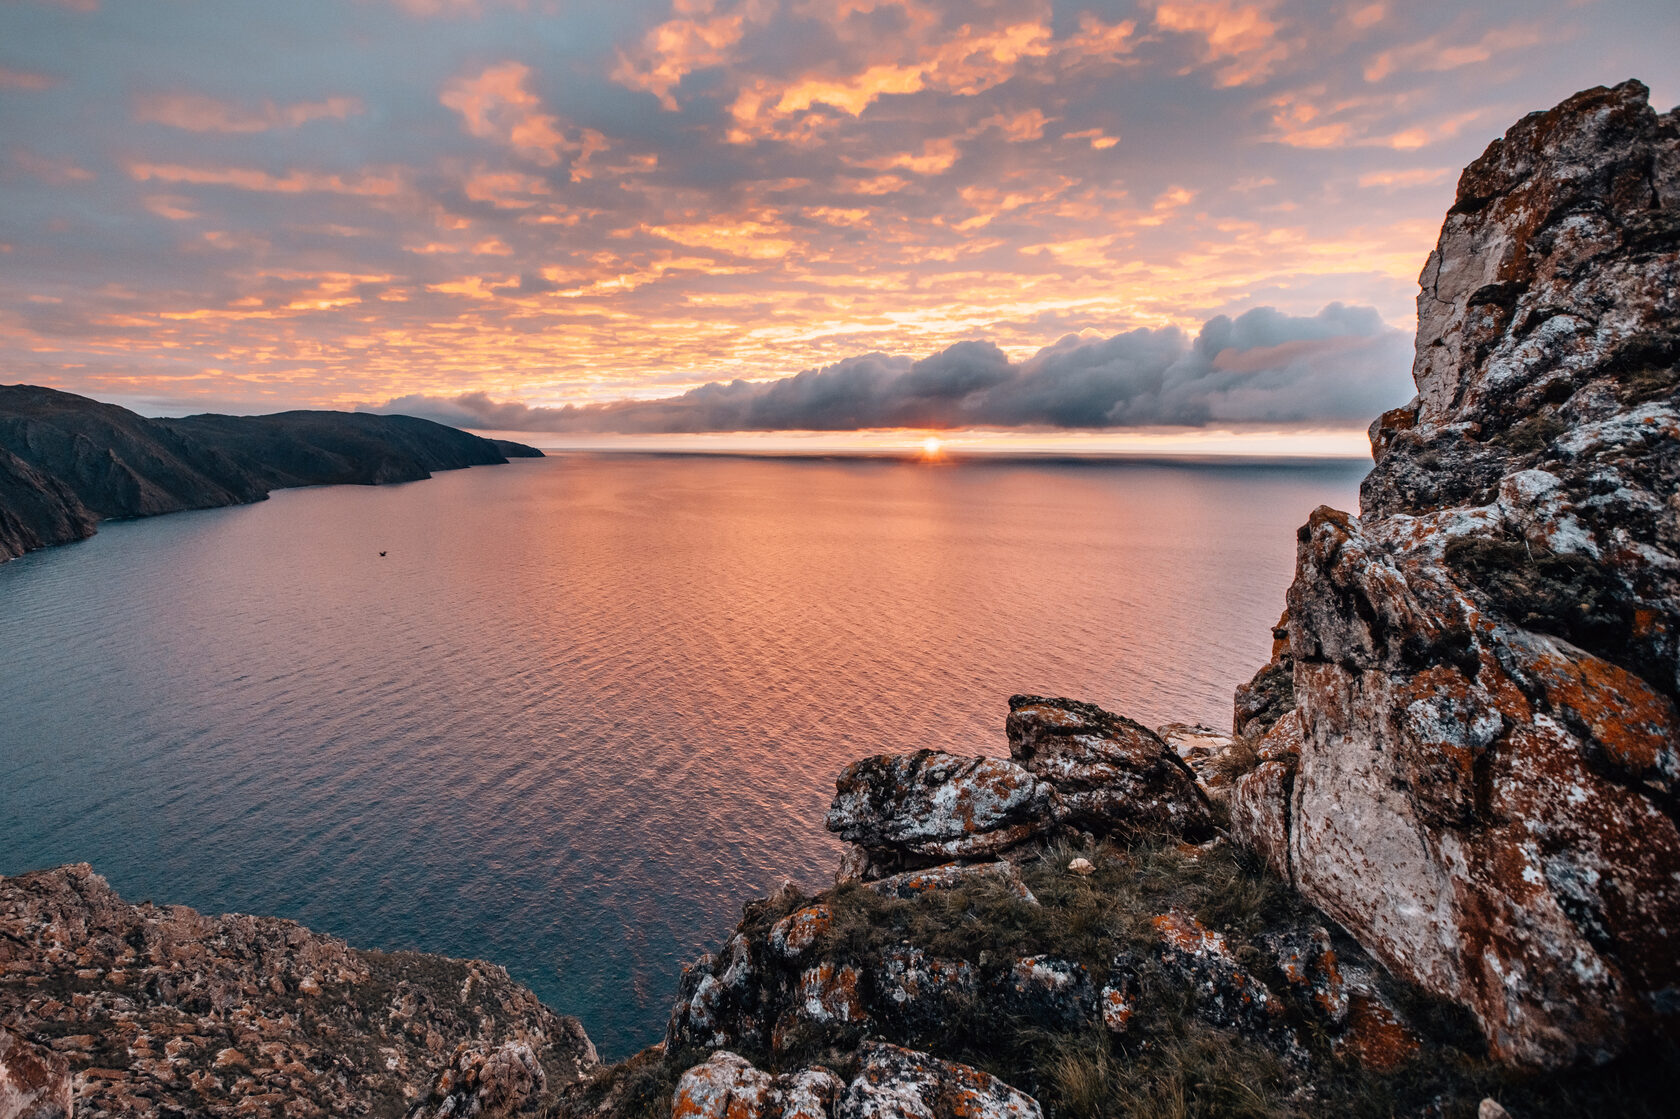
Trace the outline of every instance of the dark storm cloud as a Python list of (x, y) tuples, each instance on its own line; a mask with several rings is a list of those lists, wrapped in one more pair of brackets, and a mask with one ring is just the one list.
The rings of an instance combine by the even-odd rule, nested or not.
[(1069, 336), (1018, 364), (989, 342), (964, 340), (921, 360), (869, 353), (771, 382), (712, 382), (672, 398), (549, 408), (497, 402), (482, 392), (444, 398), (419, 394), (396, 398), (369, 410), (422, 416), (450, 424), (481, 429), (593, 433), (683, 433), (792, 430), (841, 431), (885, 428), (1102, 429), (1209, 425), (1328, 426), (1361, 423), (1410, 396), (1408, 338), (1384, 325), (1373, 309), (1332, 304), (1313, 317), (1293, 317), (1267, 307), (1207, 321), (1193, 341), (1177, 328), (1141, 329), (1101, 339)]

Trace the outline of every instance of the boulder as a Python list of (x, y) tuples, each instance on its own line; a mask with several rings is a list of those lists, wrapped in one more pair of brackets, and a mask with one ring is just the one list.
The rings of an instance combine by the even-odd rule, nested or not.
[[(1299, 760), (1287, 814), (1289, 868), (1299, 889), (1396, 974), (1471, 1010), (1499, 1059), (1539, 1067), (1608, 1059), (1637, 1038), (1680, 1033), (1680, 837), (1675, 790), (1680, 776), (1680, 195), (1680, 116), (1653, 112), (1640, 83), (1588, 90), (1519, 122), (1467, 169), (1421, 280), (1413, 401), (1372, 425), (1374, 468), (1362, 487), (1359, 517), (1321, 507), (1299, 533), (1296, 575), (1288, 596), (1289, 687), (1299, 723)], [(1255, 833), (1275, 842), (1276, 818), (1255, 810)], [(1252, 799), (1274, 801), (1279, 782), (1269, 776)], [(1283, 704), (1248, 702), (1258, 720)]]
[(979, 986), (977, 972), (968, 962), (931, 956), (922, 948), (910, 945), (898, 945), (886, 949), (871, 973), (873, 981), (872, 1000), (880, 1016), (895, 1032), (908, 1038), (937, 1037), (947, 1030), (954, 1017), (978, 997)]
[(1066, 699), (1021, 695), (1011, 697), (1006, 727), (1012, 758), (1035, 776), (1053, 785), (1060, 802), (1063, 821), (1069, 826), (1102, 834), (1163, 833), (1201, 840), (1215, 832), (1208, 799), (1197, 784), (1194, 773), (1160, 737), (1142, 725), (1091, 704)]
[(833, 914), (829, 905), (818, 903), (801, 908), (778, 921), (771, 929), (768, 940), (771, 951), (781, 958), (791, 960), (803, 955), (832, 928)]
[(1196, 1014), (1211, 1025), (1266, 1039), (1286, 1038), (1283, 1006), (1267, 986), (1236, 959), (1222, 934), (1207, 928), (1193, 916), (1175, 910), (1155, 917), (1152, 922), (1160, 941), (1157, 957), (1167, 975), (1194, 994)]
[(672, 1096), (671, 1119), (830, 1119), (833, 1104), (843, 1083), (830, 1071), (820, 1065), (775, 1077), (758, 1069), (737, 1054), (720, 1049), (704, 1063), (684, 1071)]
[(1082, 964), (1045, 955), (1016, 959), (996, 984), (997, 1003), (1004, 1012), (1053, 1029), (1075, 1031), (1093, 1023), (1099, 1018), (1097, 992)]
[(0, 1027), (0, 1119), (71, 1119), (73, 1103), (73, 1087), (67, 1059), (32, 1043), (15, 1033)]
[(665, 1044), (672, 1050), (687, 1046), (714, 1047), (758, 1042), (763, 1039), (764, 1027), (760, 996), (759, 971), (747, 938), (738, 932), (726, 944), (723, 961), (707, 953), (683, 969), (677, 998), (666, 1029)]
[(826, 823), (829, 830), (868, 853), (870, 862), (863, 877), (877, 877), (892, 871), (960, 859), (989, 858), (1051, 829), (1057, 813), (1054, 789), (1018, 765), (995, 758), (965, 758), (924, 749), (912, 755), (877, 755), (851, 764), (840, 775)]
[(836, 1103), (833, 1119), (1042, 1119), (1042, 1110), (1036, 1100), (988, 1074), (968, 1066), (935, 1058), (925, 1053), (883, 1043), (866, 1043), (859, 1051), (861, 1070)]
[(1013, 895), (1021, 901), (1036, 905), (1037, 900), (1013, 863), (1000, 861), (991, 863), (951, 864), (897, 874), (869, 883), (869, 888), (880, 895), (901, 900), (909, 900), (933, 892), (989, 885)]
[(1261, 945), (1272, 953), (1277, 966), (1287, 982), (1328, 1025), (1338, 1028), (1346, 1023), (1349, 1010), (1349, 994), (1328, 931), (1321, 926), (1306, 926), (1279, 930), (1262, 936)]
[(1232, 747), (1233, 737), (1201, 724), (1169, 723), (1156, 728), (1156, 733), (1177, 756), (1190, 768), (1198, 784), (1211, 800), (1222, 800), (1226, 794), (1228, 783), (1222, 770), (1221, 761)]
[(1228, 794), (1229, 834), (1233, 842), (1256, 853), (1273, 873), (1286, 881), (1290, 880), (1289, 843), (1293, 792), (1301, 741), (1299, 713), (1292, 708), (1267, 729), (1253, 745), (1256, 767), (1231, 781)]

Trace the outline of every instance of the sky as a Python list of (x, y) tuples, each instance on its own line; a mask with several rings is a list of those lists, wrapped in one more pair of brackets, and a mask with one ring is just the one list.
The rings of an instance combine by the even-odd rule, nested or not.
[(998, 441), (1118, 439), (1251, 447), (1258, 432), (1297, 447), (1358, 449), (1368, 420), (1407, 399), (1416, 281), (1463, 166), (1516, 119), (1589, 86), (1640, 77), (1660, 110), (1680, 100), (1680, 11), (1671, 0), (1495, 0), (1478, 5), (1314, 0), (969, 0), (0, 0), (0, 381), (46, 384), (159, 414), (317, 407), (399, 410), (473, 427), (578, 439), (715, 433), (992, 432)]

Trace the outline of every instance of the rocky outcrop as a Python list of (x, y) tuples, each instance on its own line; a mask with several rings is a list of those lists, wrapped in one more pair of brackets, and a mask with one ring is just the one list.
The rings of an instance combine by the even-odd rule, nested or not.
[(1265, 735), (1296, 720), (1274, 761), (1241, 781), (1233, 806), (1234, 829), (1294, 878), (1300, 890), (1396, 972), (1472, 1011), (1500, 1059), (1543, 1067), (1606, 1059), (1635, 1040), (1680, 1027), (1680, 714), (1680, 121), (1651, 111), (1641, 84), (1581, 92), (1549, 112), (1526, 116), (1467, 169), (1421, 281), (1413, 402), (1372, 426), (1375, 467), (1362, 488), (1360, 517), (1320, 508), (1300, 532), (1296, 577), (1288, 595), (1287, 660), (1238, 703), (1238, 719), (1269, 720)]
[[(239, 915), (210, 917), (179, 906), (128, 905), (84, 864), (0, 879), (0, 1022), (70, 1072), (77, 1116), (243, 1115), (285, 1108), (297, 1114), (497, 1114), (496, 1109), (546, 1101), (598, 1063), (578, 1022), (552, 1013), (496, 965), (408, 953), (363, 952), (289, 921)], [(6, 1077), (13, 1077), (14, 1058), (0, 1053)]]
[(828, 1068), (816, 1066), (776, 1076), (760, 1071), (744, 1058), (730, 1051), (717, 1051), (704, 1063), (688, 1069), (679, 1080), (670, 1108), (672, 1119), (994, 1119), (1040, 1119), (1042, 1112), (1036, 1101), (982, 1071), (890, 1044), (872, 1043), (862, 1048), (858, 1076), (847, 1086)]
[(0, 1027), (0, 1119), (70, 1119), (73, 1107), (73, 1088), (67, 1061), (61, 1056), (35, 1045), (9, 1030)]
[(836, 781), (836, 793), (826, 820), (828, 828), (868, 856), (861, 876), (874, 878), (902, 868), (933, 865), (954, 859), (991, 857), (1051, 829), (1058, 813), (1054, 789), (1019, 766), (993, 758), (965, 758), (926, 749), (910, 755), (877, 755), (849, 765)]
[(434, 471), (506, 462), (509, 455), (541, 457), (536, 449), (484, 438), (418, 418), (357, 413), (299, 411), (252, 417), (204, 415), (175, 419), (148, 419), (122, 408), (49, 388), (0, 385), (0, 561), (42, 547), (92, 536), (98, 519), (135, 517), (258, 501), (274, 489), (321, 484), (377, 484), (425, 479)]
[(1094, 705), (1068, 699), (1020, 695), (1010, 697), (1006, 730), (1012, 758), (1030, 773), (1053, 786), (1060, 801), (1063, 823), (1104, 836), (1155, 832), (1202, 840), (1212, 834), (1214, 825), (1207, 799), (1196, 782), (1195, 774), (1162, 739), (1146, 727)]

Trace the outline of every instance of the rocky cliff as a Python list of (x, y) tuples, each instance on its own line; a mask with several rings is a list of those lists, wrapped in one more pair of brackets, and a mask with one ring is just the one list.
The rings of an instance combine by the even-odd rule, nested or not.
[(54, 390), (20, 385), (0, 387), (0, 562), (32, 549), (87, 538), (100, 519), (134, 517), (258, 501), (274, 489), (321, 484), (377, 484), (425, 479), (434, 471), (507, 462), (507, 458), (541, 456), (541, 452), (519, 444), (488, 440), (429, 421), (402, 416), (300, 411), (253, 417), (202, 415), (176, 419), (147, 419), (125, 409)]
[(1234, 830), (1393, 971), (1473, 1011), (1498, 1056), (1540, 1066), (1603, 1059), (1652, 1031), (1674, 1031), (1680, 1011), (1680, 717), (1680, 116), (1655, 114), (1638, 82), (1586, 91), (1518, 123), (1468, 168), (1420, 282), (1414, 401), (1372, 425), (1375, 467), (1362, 488), (1359, 517), (1321, 507), (1300, 532), (1297, 570), (1278, 656), (1239, 697), (1238, 720), (1259, 765), (1239, 781), (1233, 799)]

